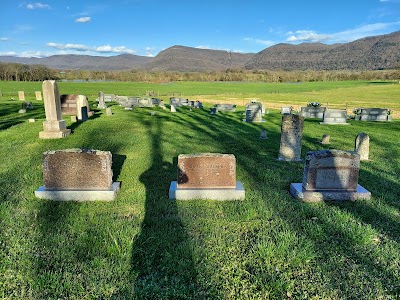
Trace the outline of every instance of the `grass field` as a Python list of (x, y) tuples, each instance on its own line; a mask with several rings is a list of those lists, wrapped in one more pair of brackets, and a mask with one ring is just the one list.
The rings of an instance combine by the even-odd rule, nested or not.
[[(361, 163), (359, 183), (372, 192), (372, 199), (348, 203), (329, 203), (309, 204), (292, 199), (288, 192), (290, 183), (302, 181), (303, 163), (277, 161), (279, 145), (281, 117), (269, 99), (296, 105), (320, 98), (330, 103), (338, 103), (343, 99), (360, 99), (362, 106), (400, 109), (400, 85), (362, 82), (304, 84), (303, 90), (296, 90), (299, 85), (293, 84), (283, 88), (257, 85), (238, 84), (244, 92), (232, 98), (262, 98), (270, 110), (263, 124), (242, 123), (243, 106), (235, 113), (220, 113), (214, 116), (208, 113), (209, 103), (205, 103), (205, 111), (181, 108), (174, 114), (159, 108), (125, 111), (116, 104), (112, 105), (113, 115), (109, 116), (93, 107), (95, 115), (85, 123), (71, 123), (69, 117), (64, 118), (73, 132), (69, 137), (58, 140), (39, 140), (38, 135), (45, 116), (42, 101), (33, 101), (34, 109), (24, 114), (17, 114), (22, 102), (8, 100), (18, 90), (29, 91), (28, 97), (33, 100), (35, 90), (40, 90), (41, 83), (1, 83), (0, 88), (4, 97), (0, 101), (0, 155), (2, 159), (0, 173), (0, 298), (9, 299), (324, 299), (399, 299), (400, 292), (400, 123), (398, 119), (387, 123), (349, 121), (350, 126), (336, 126), (320, 125), (318, 120), (305, 120), (302, 153), (325, 148), (318, 143), (325, 132), (331, 136), (330, 149), (353, 149), (356, 134), (363, 131), (370, 136), (370, 160)], [(88, 203), (58, 203), (34, 198), (34, 191), (43, 184), (41, 165), (43, 151), (70, 148), (87, 148), (112, 151), (114, 180), (122, 183), (116, 201)], [(246, 188), (246, 200), (222, 202), (210, 201), (168, 201), (168, 184), (177, 177), (176, 161), (179, 154), (213, 152), (235, 154), (237, 161), (237, 178)], [(176, 87), (161, 93), (181, 92), (186, 95), (197, 95), (205, 99), (229, 100), (233, 92), (218, 89), (224, 83), (213, 83), (208, 95), (206, 85), (194, 84), (192, 94), (188, 83), (175, 83)], [(105, 84), (59, 83), (60, 93), (80, 93), (84, 87), (91, 101), (100, 90), (110, 93)], [(112, 83), (118, 94), (137, 94), (138, 84)], [(268, 132), (268, 140), (259, 140), (262, 129)], [(140, 93), (158, 88), (146, 85)], [(37, 118), (37, 123), (27, 123), (28, 118)]]

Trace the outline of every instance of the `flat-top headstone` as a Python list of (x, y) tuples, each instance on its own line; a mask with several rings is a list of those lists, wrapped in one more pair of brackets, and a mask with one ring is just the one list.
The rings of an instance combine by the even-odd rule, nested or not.
[(170, 107), (170, 111), (172, 112), (176, 112), (176, 108), (174, 104), (173, 106), (171, 103)]
[(334, 109), (326, 109), (323, 115), (323, 122), (320, 123), (322, 124), (341, 125), (349, 125), (349, 123), (347, 123), (347, 114), (346, 110)]
[(35, 94), (36, 100), (42, 100), (42, 96), (41, 91), (35, 91)]
[(24, 91), (18, 91), (18, 96), (19, 100), (24, 101), (25, 101), (25, 96)]
[(210, 188), (236, 188), (236, 160), (234, 155), (230, 154), (206, 153), (201, 154), (179, 155), (178, 158), (178, 189), (201, 188), (205, 189)]
[(364, 161), (369, 159), (369, 143), (370, 139), (368, 135), (366, 133), (360, 132), (357, 136), (355, 140), (355, 146), (354, 151), (360, 155), (360, 160)]
[(358, 184), (360, 161), (360, 156), (356, 153), (352, 151), (332, 150), (309, 151), (306, 156), (302, 183), (291, 183), (290, 188), (290, 192), (293, 197), (306, 201), (339, 201), (363, 199), (368, 199), (372, 196), (370, 192)]
[(106, 114), (107, 116), (111, 116), (113, 114), (111, 108), (112, 107), (107, 107), (106, 110)]
[(281, 109), (281, 114), (291, 114), (292, 112), (292, 107), (290, 106), (282, 106)]
[(358, 182), (360, 159), (359, 155), (351, 151), (333, 150), (323, 150), (319, 151), (312, 151), (307, 153), (305, 160), (304, 175), (302, 185), (307, 190), (333, 190), (356, 191)]
[(112, 190), (112, 171), (111, 167), (112, 161), (112, 154), (108, 151), (104, 151), (81, 149), (67, 149), (63, 150), (48, 151), (43, 153), (43, 169), (44, 187), (48, 190)]
[(222, 111), (235, 112), (236, 110), (236, 105), (232, 104), (215, 104), (214, 106), (216, 107), (218, 111)]
[(301, 147), (303, 130), (304, 122), (304, 118), (298, 115), (282, 115), (281, 135), (280, 146), (278, 160), (287, 161), (301, 161)]

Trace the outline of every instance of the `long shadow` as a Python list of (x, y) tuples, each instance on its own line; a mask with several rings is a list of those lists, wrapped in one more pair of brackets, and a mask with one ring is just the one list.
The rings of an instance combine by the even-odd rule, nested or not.
[(190, 248), (190, 240), (179, 214), (176, 202), (167, 200), (167, 189), (171, 180), (176, 178), (176, 168), (163, 160), (161, 119), (156, 118), (154, 122), (142, 121), (143, 125), (148, 128), (148, 134), (151, 141), (151, 167), (140, 176), (140, 181), (144, 184), (146, 189), (145, 214), (140, 233), (135, 239), (133, 245), (131, 263), (131, 276), (136, 278), (134, 285), (134, 297), (140, 299), (180, 299), (196, 298), (196, 271)]

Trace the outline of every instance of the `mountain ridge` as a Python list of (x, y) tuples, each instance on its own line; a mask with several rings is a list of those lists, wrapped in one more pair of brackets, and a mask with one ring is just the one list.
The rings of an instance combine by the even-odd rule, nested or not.
[(106, 71), (123, 70), (168, 71), (191, 72), (206, 72), (232, 69), (247, 70), (283, 70), (287, 71), (300, 70), (370, 70), (391, 69), (400, 68), (400, 30), (384, 35), (370, 36), (347, 43), (329, 45), (321, 43), (306, 43), (298, 44), (280, 43), (264, 49), (257, 53), (243, 53), (220, 50), (203, 49), (178, 45), (172, 46), (160, 52), (154, 57), (149, 57), (130, 54), (124, 54), (113, 56), (65, 55), (57, 55), (41, 58), (31, 58), (7, 56), (0, 56), (0, 62), (9, 62), (25, 64), (41, 64), (53, 69), (68, 70), (102, 70)]

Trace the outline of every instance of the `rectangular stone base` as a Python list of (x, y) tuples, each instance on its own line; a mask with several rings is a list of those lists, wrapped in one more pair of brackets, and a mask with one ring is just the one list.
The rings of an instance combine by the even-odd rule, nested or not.
[(39, 138), (44, 139), (54, 139), (63, 138), (69, 135), (70, 135), (71, 131), (70, 129), (63, 129), (65, 130), (57, 131), (43, 131), (39, 132)]
[(359, 184), (357, 186), (357, 190), (353, 192), (349, 191), (325, 190), (327, 191), (307, 191), (302, 187), (302, 183), (291, 183), (290, 188), (290, 193), (294, 198), (305, 201), (309, 202), (332, 201), (351, 201), (363, 199), (371, 199), (371, 193)]
[(170, 186), (169, 193), (169, 199), (176, 200), (206, 199), (215, 200), (245, 200), (245, 191), (243, 186), (241, 182), (239, 181), (236, 182), (236, 188), (228, 189), (223, 188), (203, 189), (198, 188), (194, 189), (181, 189), (177, 188), (177, 181), (172, 181)]
[(320, 122), (320, 124), (325, 125), (351, 125), (350, 123), (338, 122), (337, 123), (333, 122), (329, 123), (331, 122)]
[(42, 186), (34, 192), (37, 198), (58, 201), (94, 201), (99, 200), (106, 201), (110, 201), (114, 200), (118, 191), (120, 187), (120, 182), (114, 182), (112, 185), (112, 190), (47, 190)]

